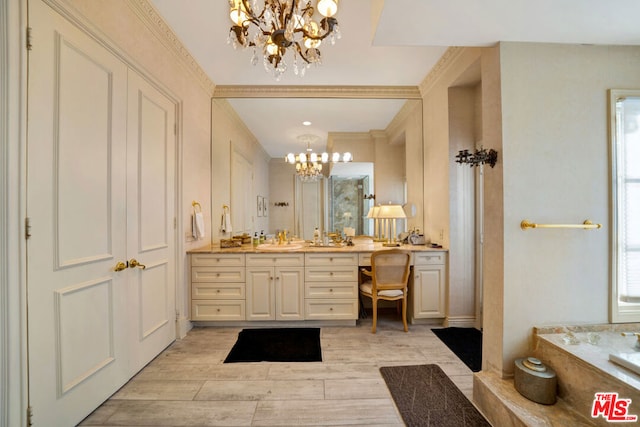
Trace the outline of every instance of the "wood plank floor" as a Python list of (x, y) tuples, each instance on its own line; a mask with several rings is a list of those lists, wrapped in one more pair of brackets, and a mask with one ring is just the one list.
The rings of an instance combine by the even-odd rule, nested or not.
[(472, 395), (472, 373), (431, 331), (431, 325), (410, 325), (408, 334), (403, 331), (401, 322), (390, 314), (383, 314), (379, 320), (377, 334), (371, 334), (371, 319), (360, 320), (357, 327), (321, 327), (323, 362), (295, 363), (222, 363), (242, 328), (193, 328), (184, 339), (176, 341), (93, 413), (83, 421), (82, 426), (344, 426), (350, 425), (383, 426), (404, 426), (379, 370), (380, 366), (438, 364), (470, 400)]

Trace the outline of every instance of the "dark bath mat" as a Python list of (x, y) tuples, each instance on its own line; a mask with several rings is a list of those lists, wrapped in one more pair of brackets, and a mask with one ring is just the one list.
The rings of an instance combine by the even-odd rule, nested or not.
[(425, 365), (385, 367), (380, 368), (381, 374), (406, 425), (410, 427), (417, 426), (440, 427), (490, 427), (490, 424), (448, 377), (438, 365)]
[(455, 353), (458, 358), (462, 361), (474, 372), (478, 372), (481, 370), (482, 358), (482, 332), (474, 328), (469, 328), (449, 327), (447, 328), (432, 329), (432, 332)]
[(272, 362), (311, 362), (322, 361), (320, 338), (320, 328), (270, 328), (266, 329), (244, 329), (239, 333), (237, 341), (223, 363), (271, 361)]

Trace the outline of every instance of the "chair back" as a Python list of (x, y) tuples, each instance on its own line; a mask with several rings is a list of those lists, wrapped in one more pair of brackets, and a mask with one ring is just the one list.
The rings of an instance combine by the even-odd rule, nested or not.
[(410, 270), (411, 252), (399, 249), (390, 249), (392, 250), (377, 251), (372, 253), (371, 260), (372, 270), (372, 284), (374, 289), (403, 289), (407, 287)]

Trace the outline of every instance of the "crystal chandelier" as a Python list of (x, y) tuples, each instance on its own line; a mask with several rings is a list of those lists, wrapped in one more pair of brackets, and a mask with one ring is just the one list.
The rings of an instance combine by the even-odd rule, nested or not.
[[(258, 49), (262, 52), (265, 70), (272, 73), (278, 81), (287, 68), (285, 57), (289, 47), (292, 53), (294, 74), (303, 76), (310, 64), (321, 64), (320, 44), (329, 36), (332, 44), (341, 37), (338, 22), (334, 17), (338, 8), (338, 0), (317, 0), (316, 8), (312, 7), (310, 0), (305, 3), (298, 0), (229, 0), (231, 21), (234, 23), (229, 32), (228, 42), (234, 47), (253, 48), (252, 64), (256, 65), (258, 61)], [(316, 10), (322, 16), (319, 22), (313, 19)]]
[(320, 138), (315, 135), (300, 135), (297, 140), (307, 143), (307, 147), (306, 152), (302, 152), (298, 154), (290, 153), (285, 157), (285, 162), (295, 164), (296, 170), (296, 174), (300, 177), (302, 181), (315, 181), (321, 178), (323, 165), (330, 161), (334, 163), (339, 162), (349, 162), (353, 161), (351, 153), (347, 152), (341, 154), (336, 152), (331, 154), (324, 152), (320, 154), (313, 152), (310, 146), (312, 141), (316, 141)]

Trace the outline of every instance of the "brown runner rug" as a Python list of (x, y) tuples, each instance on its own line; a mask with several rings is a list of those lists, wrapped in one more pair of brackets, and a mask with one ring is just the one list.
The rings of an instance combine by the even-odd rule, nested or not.
[(417, 426), (442, 427), (482, 427), (491, 425), (447, 376), (438, 365), (427, 365), (384, 367), (380, 367), (381, 374), (406, 425), (410, 427)]

